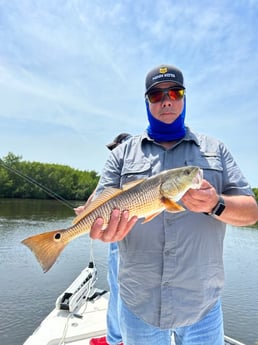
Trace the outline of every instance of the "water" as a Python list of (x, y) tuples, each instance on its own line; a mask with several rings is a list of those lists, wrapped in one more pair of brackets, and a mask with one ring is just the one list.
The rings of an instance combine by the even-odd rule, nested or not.
[[(56, 201), (0, 200), (0, 275), (1, 279), (0, 290), (0, 344), (7, 345), (22, 345), (25, 340), (39, 324), (44, 317), (53, 309), (56, 298), (69, 286), (72, 281), (87, 264), (90, 258), (90, 242), (87, 236), (83, 236), (73, 242), (67, 247), (51, 270), (47, 274), (43, 273), (31, 252), (24, 246), (20, 244), (21, 240), (33, 234), (69, 226), (74, 216), (73, 212)], [(258, 231), (250, 228), (242, 228), (228, 227), (225, 243), (226, 284), (223, 296), (223, 303), (225, 330), (226, 334), (250, 345), (254, 345), (258, 338), (258, 296), (257, 292), (258, 274)], [(95, 240), (93, 244), (94, 254), (98, 270), (99, 279), (97, 285), (101, 288), (107, 289), (106, 275), (107, 265), (106, 267), (107, 245)]]
[(234, 336), (235, 338), (244, 342), (248, 345), (258, 344), (258, 295), (257, 291), (258, 281), (258, 230), (250, 228), (242, 228), (228, 227), (225, 242), (224, 256), (225, 270), (225, 275), (226, 281), (223, 296), (223, 306), (225, 325), (225, 333), (230, 336)]

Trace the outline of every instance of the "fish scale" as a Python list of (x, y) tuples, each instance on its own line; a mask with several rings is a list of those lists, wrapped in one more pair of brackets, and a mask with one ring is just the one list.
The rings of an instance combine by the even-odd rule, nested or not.
[(44, 272), (48, 271), (55, 262), (57, 258), (68, 243), (72, 240), (90, 231), (93, 223), (98, 217), (102, 217), (104, 222), (103, 229), (107, 226), (113, 209), (119, 209), (121, 212), (125, 210), (129, 211), (130, 217), (135, 216), (139, 218), (144, 218), (143, 223), (149, 222), (160, 213), (165, 210), (169, 212), (179, 212), (185, 210), (182, 206), (176, 203), (189, 188), (199, 188), (202, 180), (202, 172), (199, 167), (189, 166), (164, 171), (154, 176), (141, 180), (137, 180), (124, 185), (122, 189), (110, 188), (105, 189), (81, 214), (74, 219), (73, 225), (65, 229), (56, 230), (32, 236), (23, 240), (22, 243), (29, 247), (35, 255), (42, 267)]

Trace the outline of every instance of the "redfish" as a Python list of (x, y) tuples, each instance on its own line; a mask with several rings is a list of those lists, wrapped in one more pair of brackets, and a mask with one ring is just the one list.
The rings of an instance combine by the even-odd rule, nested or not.
[(144, 218), (143, 223), (149, 222), (160, 213), (165, 210), (169, 212), (179, 212), (184, 211), (184, 207), (176, 202), (191, 188), (199, 189), (202, 179), (202, 171), (199, 167), (191, 166), (187, 166), (179, 168), (167, 170), (148, 178), (134, 181), (126, 184), (120, 189), (110, 187), (106, 189), (93, 201), (88, 206), (81, 214), (74, 219), (73, 224), (69, 228), (42, 233), (25, 239), (21, 242), (30, 248), (35, 255), (41, 266), (44, 272), (47, 272), (55, 262), (62, 251), (69, 242), (78, 237), (90, 231), (92, 225), (98, 217), (102, 217), (104, 221), (103, 228), (107, 226), (113, 209), (118, 209), (121, 211), (128, 210), (130, 215), (140, 218)]

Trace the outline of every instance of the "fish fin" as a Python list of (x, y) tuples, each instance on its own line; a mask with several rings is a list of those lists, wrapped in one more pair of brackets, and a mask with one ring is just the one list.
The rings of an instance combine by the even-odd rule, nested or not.
[(104, 189), (104, 191), (83, 210), (78, 216), (73, 219), (72, 224), (76, 224), (82, 219), (87, 216), (87, 215), (105, 202), (122, 193), (124, 191), (121, 189), (111, 187), (107, 187), (109, 188)]
[(68, 241), (64, 241), (62, 237), (62, 232), (65, 230), (54, 230), (56, 231), (47, 232), (32, 236), (25, 239), (21, 242), (25, 245), (33, 252), (40, 264), (44, 272), (48, 271), (56, 261), (58, 257), (62, 251), (68, 243)]
[(144, 179), (141, 179), (127, 183), (122, 186), (122, 189), (111, 187), (106, 188), (96, 199), (91, 202), (90, 203), (78, 216), (73, 219), (72, 224), (76, 224), (87, 215), (105, 202), (117, 196), (123, 192), (130, 189), (144, 181)]
[(141, 183), (146, 179), (139, 179), (137, 180), (136, 180), (126, 183), (122, 186), (122, 189), (123, 191), (128, 190)]
[(166, 209), (166, 211), (174, 213), (176, 212), (180, 212), (185, 210), (185, 208), (177, 203), (165, 197), (162, 197), (162, 200), (161, 200), (164, 205)]
[(160, 214), (163, 210), (161, 210), (159, 211), (154, 213), (148, 216), (146, 216), (144, 220), (141, 224), (144, 224), (150, 221)]

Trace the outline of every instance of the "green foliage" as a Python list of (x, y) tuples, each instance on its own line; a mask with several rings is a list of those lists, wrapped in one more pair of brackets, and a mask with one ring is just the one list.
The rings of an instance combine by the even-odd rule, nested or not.
[[(23, 198), (46, 199), (51, 198), (43, 189), (46, 189), (50, 190), (63, 198), (67, 200), (87, 200), (95, 188), (99, 178), (98, 174), (94, 171), (80, 171), (64, 165), (35, 162), (22, 161), (22, 156), (16, 156), (12, 153), (8, 153), (8, 155), (0, 159), (0, 197), (5, 198)], [(45, 187), (42, 189), (41, 186)]]
[[(256, 201), (258, 204), (258, 188), (252, 188), (253, 191), (255, 196)], [(256, 223), (253, 227), (257, 228), (258, 230), (258, 222), (256, 222)]]
[[(34, 162), (22, 161), (22, 156), (17, 156), (12, 153), (8, 153), (8, 155), (0, 159), (0, 197), (13, 198), (25, 198), (46, 199), (51, 197), (36, 184), (39, 184), (68, 200), (79, 200), (86, 201), (95, 188), (99, 179), (98, 174), (94, 171), (82, 171), (74, 169), (68, 166), (63, 165)], [(258, 188), (252, 188), (257, 202), (258, 202)]]
[(254, 188), (251, 190), (253, 190), (255, 197), (255, 198), (258, 204), (258, 188)]

